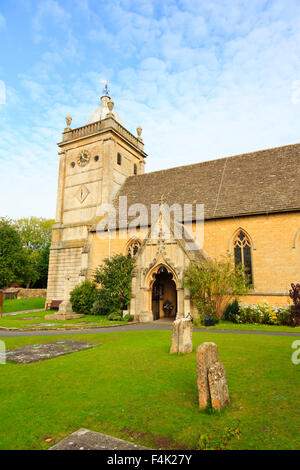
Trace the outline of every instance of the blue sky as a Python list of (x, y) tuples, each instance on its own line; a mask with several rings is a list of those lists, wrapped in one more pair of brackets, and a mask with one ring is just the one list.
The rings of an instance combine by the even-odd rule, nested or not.
[(90, 113), (98, 104), (102, 89), (101, 78), (108, 78), (112, 98), (125, 126), (134, 134), (137, 125), (142, 125), (145, 149), (148, 154), (146, 172), (266, 148), (300, 142), (300, 2), (295, 0), (235, 0), (206, 0), (148, 1), (56, 0), (0, 0), (0, 159), (1, 165), (0, 214), (15, 218), (29, 215), (55, 217), (58, 162), (56, 143), (60, 141), (67, 113), (73, 117), (72, 127), (84, 126)]

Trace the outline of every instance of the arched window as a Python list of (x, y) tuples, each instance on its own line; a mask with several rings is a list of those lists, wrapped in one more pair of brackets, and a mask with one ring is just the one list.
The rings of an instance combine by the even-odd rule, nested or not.
[(122, 158), (120, 153), (118, 153), (117, 156), (117, 164), (120, 165), (121, 165)]
[(252, 269), (251, 243), (247, 235), (241, 230), (237, 234), (234, 240), (234, 258), (236, 266), (240, 264), (244, 266), (249, 277), (250, 284), (253, 284)]
[(141, 243), (139, 240), (135, 239), (131, 241), (127, 248), (127, 258), (131, 258), (135, 256), (137, 253), (141, 245)]
[(134, 164), (134, 175), (137, 175), (137, 166), (138, 165)]

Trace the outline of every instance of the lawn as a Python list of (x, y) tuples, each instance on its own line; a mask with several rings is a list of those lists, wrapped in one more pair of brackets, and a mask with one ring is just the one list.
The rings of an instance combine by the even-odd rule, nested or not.
[[(223, 440), (227, 429), (239, 427), (240, 439), (234, 437), (227, 442), (226, 449), (300, 449), (299, 423), (300, 415), (300, 367), (291, 363), (291, 345), (295, 338), (273, 336), (217, 334), (212, 332), (193, 334), (194, 348), (204, 341), (213, 341), (218, 344), (220, 361), (225, 365), (232, 404), (220, 413), (200, 412), (197, 405), (196, 364), (195, 351), (188, 355), (170, 355), (171, 331), (126, 332), (116, 332), (93, 335), (62, 335), (59, 339), (73, 339), (100, 343), (96, 348), (36, 363), (24, 365), (11, 364), (1, 365), (0, 449), (45, 449), (75, 430), (83, 427), (133, 441), (155, 449), (195, 449), (200, 435), (211, 436), (210, 447), (218, 447)], [(7, 349), (29, 344), (43, 343), (57, 340), (56, 336), (48, 337), (4, 338)], [(48, 438), (53, 438), (50, 445), (44, 441)]]
[(206, 328), (209, 330), (217, 329), (230, 330), (244, 330), (273, 331), (296, 332), (300, 333), (300, 327), (293, 327), (278, 325), (255, 324), (238, 324), (228, 321), (222, 320), (212, 327), (207, 327), (201, 326), (201, 328)]
[(35, 309), (43, 309), (45, 305), (45, 298), (33, 298), (29, 299), (10, 299), (4, 300), (3, 307), (3, 313), (8, 313), (12, 312), (28, 310)]
[(121, 324), (125, 322), (109, 321), (106, 316), (102, 316), (86, 315), (78, 319), (64, 320), (45, 320), (45, 316), (55, 312), (49, 311), (43, 311), (38, 312), (33, 312), (25, 314), (8, 315), (0, 319), (0, 327), (10, 328), (29, 329), (62, 328), (71, 329), (78, 326), (86, 327), (89, 326), (95, 326), (93, 327)]

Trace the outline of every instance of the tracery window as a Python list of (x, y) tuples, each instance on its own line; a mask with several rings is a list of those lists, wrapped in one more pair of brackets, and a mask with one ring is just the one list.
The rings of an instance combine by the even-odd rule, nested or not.
[(234, 258), (236, 266), (240, 264), (244, 266), (249, 277), (250, 284), (253, 284), (252, 269), (251, 243), (249, 238), (241, 229), (236, 236), (234, 240)]
[(130, 244), (128, 245), (127, 250), (127, 258), (131, 258), (135, 256), (137, 253), (141, 245), (141, 243), (140, 241), (135, 239), (136, 240), (132, 240)]

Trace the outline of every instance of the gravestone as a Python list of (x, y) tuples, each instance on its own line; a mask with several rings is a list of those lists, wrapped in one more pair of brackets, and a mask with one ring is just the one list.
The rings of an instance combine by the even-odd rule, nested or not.
[(98, 343), (89, 343), (80, 341), (66, 340), (61, 340), (50, 343), (46, 343), (30, 345), (21, 347), (6, 351), (4, 354), (5, 356), (6, 362), (13, 362), (19, 364), (26, 364), (34, 362), (39, 362), (43, 360), (49, 359), (68, 354), (88, 349), (94, 347), (98, 346)]
[(225, 404), (229, 402), (229, 393), (226, 378), (226, 374), (224, 365), (218, 362), (217, 362), (211, 366), (208, 371), (208, 378), (210, 394), (212, 409), (219, 410), (225, 406)]
[(197, 349), (197, 379), (199, 403), (199, 409), (204, 410), (211, 402), (212, 409), (219, 410), (224, 407), (226, 403), (229, 403), (229, 393), (226, 378), (225, 368), (224, 365), (218, 362), (218, 353), (217, 344), (210, 342), (203, 342)]
[(212, 365), (218, 361), (218, 353), (217, 344), (210, 342), (203, 342), (197, 349), (196, 356), (197, 354), (197, 381), (199, 400), (199, 408), (202, 410), (206, 409), (210, 401), (210, 394), (208, 378), (208, 373), (209, 369)]
[(175, 354), (182, 353), (184, 354), (191, 353), (193, 349), (192, 338), (192, 331), (193, 325), (190, 319), (186, 318), (181, 318), (183, 319), (178, 319), (173, 322), (173, 326), (172, 343), (170, 351), (171, 354)]

